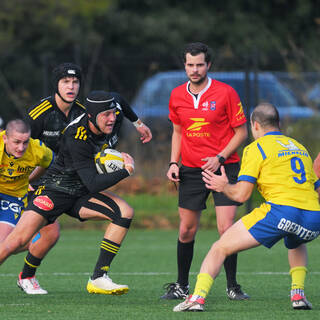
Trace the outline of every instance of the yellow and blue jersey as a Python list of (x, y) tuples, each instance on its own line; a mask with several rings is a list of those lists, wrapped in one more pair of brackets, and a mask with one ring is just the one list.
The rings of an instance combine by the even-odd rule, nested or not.
[(54, 157), (52, 150), (47, 147), (37, 139), (30, 138), (28, 147), (24, 155), (20, 158), (16, 158), (6, 153), (3, 138), (5, 131), (0, 133), (0, 193), (20, 198), (24, 197), (27, 193), (29, 182), (29, 176), (36, 166), (40, 166), (46, 168), (50, 165)]
[(314, 173), (312, 160), (308, 152), (305, 147), (295, 140), (282, 134), (281, 132), (270, 132), (253, 142), (244, 149), (241, 167), (239, 174), (238, 181), (248, 181), (252, 183), (256, 183), (259, 191), (266, 201), (274, 204), (290, 206), (306, 210), (320, 210), (318, 194), (315, 190), (320, 186), (320, 182)]

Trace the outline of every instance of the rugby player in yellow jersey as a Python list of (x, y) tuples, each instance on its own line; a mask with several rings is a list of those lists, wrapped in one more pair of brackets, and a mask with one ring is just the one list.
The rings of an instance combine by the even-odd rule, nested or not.
[(251, 115), (251, 130), (255, 140), (244, 149), (241, 167), (237, 184), (229, 184), (223, 167), (220, 168), (223, 175), (219, 176), (207, 170), (203, 171), (203, 179), (207, 188), (224, 193), (232, 200), (240, 202), (246, 202), (251, 195), (255, 184), (266, 202), (242, 218), (227, 230), (218, 241), (213, 244), (202, 264), (193, 294), (173, 309), (173, 311), (203, 311), (206, 297), (215, 279), (219, 273), (225, 258), (231, 254), (261, 245), (270, 248), (282, 238), (287, 248), (291, 279), (291, 300), (293, 309), (311, 309), (312, 305), (306, 298), (304, 292), (304, 284), (307, 271), (307, 254), (306, 243), (317, 238), (320, 232), (320, 206), (319, 202), (320, 190), (320, 181), (314, 173), (312, 160), (306, 148), (295, 140), (282, 134), (279, 128), (279, 115), (277, 109), (269, 103), (262, 103), (255, 108)]
[[(27, 201), (27, 194), (30, 174), (35, 179), (40, 176), (51, 163), (53, 159), (53, 152), (38, 140), (30, 138), (31, 130), (29, 125), (22, 120), (18, 119), (7, 122), (6, 130), (0, 133), (0, 242), (5, 240), (15, 227), (20, 218)], [(36, 278), (33, 278), (34, 286), (38, 286)], [(28, 249), (29, 244), (26, 245), (21, 251)], [(41, 290), (36, 291), (41, 293)], [(37, 166), (38, 168), (34, 171)]]

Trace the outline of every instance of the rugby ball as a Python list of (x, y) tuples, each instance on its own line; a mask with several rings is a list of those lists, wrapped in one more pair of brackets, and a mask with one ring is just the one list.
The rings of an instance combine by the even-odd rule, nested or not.
[(101, 151), (95, 155), (95, 162), (97, 170), (99, 174), (110, 173), (117, 171), (124, 168), (124, 163), (122, 155), (120, 152), (114, 149), (110, 149), (106, 148)]

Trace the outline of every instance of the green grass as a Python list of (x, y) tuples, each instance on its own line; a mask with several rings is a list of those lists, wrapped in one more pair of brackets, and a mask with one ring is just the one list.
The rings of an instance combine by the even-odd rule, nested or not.
[[(62, 230), (61, 240), (43, 262), (38, 272), (38, 278), (42, 286), (48, 290), (49, 294), (45, 296), (29, 296), (18, 290), (15, 283), (17, 275), (22, 266), (24, 254), (11, 257), (1, 266), (0, 317), (5, 320), (14, 319), (61, 319), (65, 320), (74, 319), (136, 319), (245, 319), (291, 319), (295, 316), (299, 319), (320, 319), (320, 309), (319, 277), (320, 271), (320, 240), (309, 243), (309, 272), (306, 284), (306, 292), (314, 307), (312, 311), (292, 311), (289, 298), (290, 280), (288, 273), (287, 252), (281, 242), (270, 250), (260, 247), (239, 254), (238, 269), (238, 279), (245, 290), (252, 298), (248, 301), (230, 301), (226, 298), (224, 272), (219, 275), (207, 300), (205, 313), (173, 313), (172, 309), (177, 301), (162, 301), (158, 298), (163, 293), (162, 284), (176, 280), (176, 231), (144, 230), (131, 230), (112, 266), (110, 275), (115, 282), (128, 284), (130, 288), (128, 295), (118, 296), (90, 295), (85, 290), (86, 283), (96, 261), (103, 232), (99, 230)], [(213, 241), (218, 238), (215, 230), (200, 230), (197, 237), (195, 255), (192, 266), (190, 279), (192, 289), (201, 262)]]

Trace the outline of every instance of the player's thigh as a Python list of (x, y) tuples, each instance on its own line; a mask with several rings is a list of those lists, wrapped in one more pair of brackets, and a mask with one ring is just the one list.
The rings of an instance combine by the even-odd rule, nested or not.
[(220, 235), (221, 234), (223, 233), (233, 224), (235, 216), (236, 216), (237, 206), (217, 206), (215, 207), (216, 213), (217, 227)]
[(248, 249), (259, 246), (260, 244), (250, 233), (245, 226), (242, 221), (243, 220), (239, 220), (234, 224), (227, 230), (224, 233), (218, 241), (218, 246), (225, 251), (227, 255)]
[(201, 211), (197, 211), (191, 210), (184, 208), (179, 207), (180, 226), (184, 227), (185, 228), (198, 227), (201, 215)]
[(0, 221), (0, 242), (4, 241), (9, 234), (13, 231), (14, 227), (15, 226), (10, 225), (5, 222)]
[(109, 192), (105, 191), (100, 193), (92, 194), (82, 197), (77, 201), (74, 207), (73, 211), (79, 215), (82, 220), (109, 220), (113, 221), (118, 219), (122, 217), (129, 218), (133, 217), (133, 209), (123, 200), (119, 197)]

